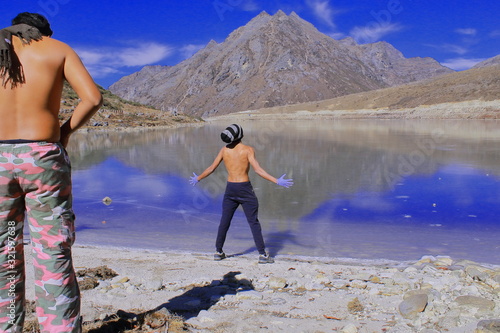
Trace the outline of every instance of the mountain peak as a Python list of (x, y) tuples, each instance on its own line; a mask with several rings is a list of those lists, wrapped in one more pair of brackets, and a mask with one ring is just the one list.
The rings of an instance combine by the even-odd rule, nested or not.
[(286, 13), (280, 9), (281, 10), (278, 10), (274, 16), (279, 17), (287, 17)]
[(253, 18), (250, 22), (254, 20), (262, 19), (263, 18), (267, 18), (271, 17), (271, 15), (265, 11), (261, 11), (263, 12), (260, 12), (257, 16)]
[(315, 101), (416, 81), (452, 71), (431, 60), (407, 59), (388, 43), (358, 45), (351, 39), (337, 41), (320, 32), (311, 24), (293, 12), (288, 16), (281, 9), (272, 16), (263, 11), (246, 25), (233, 31), (223, 43), (210, 42), (206, 48), (176, 66), (165, 68), (163, 72), (156, 71), (129, 75), (111, 86), (110, 90), (123, 98), (164, 109), (199, 116), (209, 116), (253, 109)]
[(474, 66), (472, 67), (475, 68), (479, 68), (491, 66), (496, 65), (500, 65), (500, 55), (497, 55), (497, 56), (490, 58), (480, 62)]

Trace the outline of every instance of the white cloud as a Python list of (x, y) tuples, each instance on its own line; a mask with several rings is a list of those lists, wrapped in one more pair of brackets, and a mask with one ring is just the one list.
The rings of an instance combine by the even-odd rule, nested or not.
[(202, 49), (207, 45), (205, 44), (189, 44), (180, 48), (180, 51), (183, 59), (187, 59), (191, 57), (197, 52)]
[(402, 30), (402, 26), (397, 23), (381, 23), (373, 21), (366, 26), (362, 27), (355, 27), (351, 30), (350, 35), (352, 37), (359, 43), (370, 43), (374, 42), (379, 41), (385, 36), (398, 31)]
[(464, 58), (455, 58), (453, 59), (448, 59), (443, 62), (441, 62), (442, 65), (457, 71), (465, 70), (469, 69), (478, 63), (482, 61), (486, 60), (486, 58), (472, 58), (468, 59)]
[(463, 28), (461, 29), (456, 29), (455, 32), (462, 35), (471, 36), (475, 36), (477, 34), (477, 30), (472, 28)]
[(156, 63), (166, 58), (172, 54), (173, 49), (169, 46), (153, 42), (138, 42), (134, 46), (120, 47), (84, 47), (74, 48), (79, 55), (86, 66), (94, 77), (101, 78), (111, 74), (119, 73), (122, 68), (131, 67), (138, 67)]
[(468, 49), (465, 47), (459, 45), (449, 44), (445, 44), (440, 48), (443, 50), (448, 52), (455, 53), (461, 55), (468, 53)]
[(334, 29), (336, 26), (333, 19), (334, 19), (335, 11), (331, 6), (328, 0), (308, 0), (307, 5), (312, 9), (315, 16), (321, 21)]
[(495, 30), (490, 33), (490, 37), (496, 38), (494, 37), (500, 37), (500, 30)]
[(346, 37), (346, 34), (337, 30), (336, 24), (334, 20), (335, 16), (342, 12), (336, 9), (331, 6), (329, 0), (307, 0), (306, 2), (308, 6), (312, 9), (313, 13), (318, 20), (330, 27), (331, 31), (329, 32), (323, 32), (327, 35), (337, 40), (341, 39)]
[(454, 53), (459, 55), (463, 55), (469, 52), (468, 48), (463, 46), (452, 44), (444, 44), (440, 45), (428, 44), (425, 46), (428, 46), (434, 48), (443, 52)]
[(154, 63), (164, 59), (172, 53), (172, 49), (170, 47), (152, 42), (145, 44), (138, 46), (140, 47), (128, 48), (122, 50), (120, 54), (115, 54), (122, 63), (127, 67), (142, 66)]
[(331, 33), (325, 33), (329, 36), (336, 40), (339, 40), (344, 38), (347, 36), (344, 33), (340, 32), (333, 32)]

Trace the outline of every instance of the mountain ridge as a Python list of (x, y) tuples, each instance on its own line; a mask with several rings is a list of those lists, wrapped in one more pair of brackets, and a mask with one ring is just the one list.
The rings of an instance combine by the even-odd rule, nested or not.
[(273, 115), (280, 116), (293, 115), (298, 112), (307, 111), (311, 115), (338, 111), (337, 116), (395, 118), (401, 117), (410, 118), (420, 117), (435, 118), (479, 118), (500, 119), (500, 65), (490, 65), (448, 74), (435, 78), (398, 86), (348, 95), (316, 102), (311, 102), (257, 110), (250, 112), (253, 116)]
[(109, 88), (115, 94), (125, 99), (153, 106), (163, 111), (204, 117), (260, 108), (316, 101), (413, 82), (453, 72), (430, 58), (405, 58), (402, 53), (386, 42), (358, 45), (353, 39), (335, 40), (320, 32), (311, 24), (293, 12), (288, 16), (281, 10), (274, 15), (262, 12), (245, 25), (235, 30), (221, 43), (211, 41), (193, 56), (174, 66), (146, 66), (139, 71), (121, 79)]

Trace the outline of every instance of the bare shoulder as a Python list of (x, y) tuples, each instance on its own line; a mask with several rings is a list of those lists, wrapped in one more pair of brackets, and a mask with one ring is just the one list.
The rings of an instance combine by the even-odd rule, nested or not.
[(41, 40), (35, 41), (31, 41), (31, 43), (27, 44), (25, 44), (21, 41), (19, 37), (15, 36), (13, 36), (13, 42), (17, 45), (21, 45), (27, 47), (39, 47), (46, 46), (62, 48), (67, 48), (72, 49), (67, 44), (51, 37), (44, 36)]
[(247, 150), (249, 153), (254, 153), (254, 148), (251, 146), (247, 145), (243, 145), (243, 149)]
[(42, 41), (43, 40), (45, 42), (51, 43), (55, 45), (60, 45), (58, 46), (70, 48), (70, 46), (64, 42), (61, 41), (52, 37), (43, 37)]
[(67, 44), (59, 40), (52, 38), (44, 37), (43, 42), (45, 43), (52, 48), (56, 48), (58, 50), (62, 51), (66, 53), (74, 53), (74, 50)]
[(249, 157), (251, 157), (255, 156), (254, 148), (251, 146), (246, 145), (242, 145), (242, 148), (241, 148), (244, 153)]
[(14, 41), (15, 48), (17, 53), (22, 56), (24, 54), (30, 54), (34, 53), (38, 55), (44, 55), (52, 57), (56, 57), (58, 59), (69, 57), (76, 55), (75, 51), (67, 44), (61, 41), (48, 37), (44, 37), (39, 41), (34, 41), (29, 44), (24, 44), (18, 39)]

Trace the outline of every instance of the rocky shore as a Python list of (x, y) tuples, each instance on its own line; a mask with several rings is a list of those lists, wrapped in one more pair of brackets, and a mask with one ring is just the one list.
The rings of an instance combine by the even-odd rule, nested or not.
[[(257, 255), (235, 255), (216, 263), (210, 254), (162, 253), (108, 248), (74, 247), (74, 257), (82, 291), (82, 307), (86, 332), (333, 332), (353, 333), (376, 332), (414, 332), (425, 333), (448, 332), (472, 332), (479, 333), (500, 332), (500, 267), (444, 257), (424, 257), (413, 262), (376, 261), (360, 261), (344, 259), (277, 256), (275, 264), (257, 264)], [(33, 286), (31, 269), (28, 265), (28, 289)], [(28, 299), (32, 299), (32, 288), (28, 293)]]

